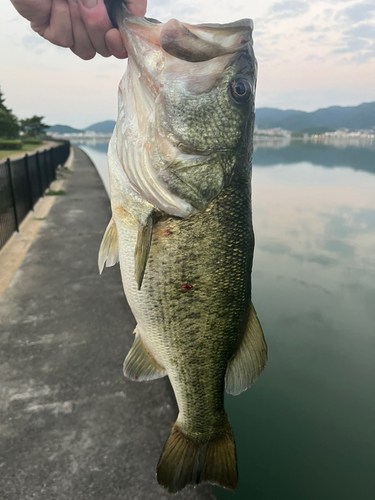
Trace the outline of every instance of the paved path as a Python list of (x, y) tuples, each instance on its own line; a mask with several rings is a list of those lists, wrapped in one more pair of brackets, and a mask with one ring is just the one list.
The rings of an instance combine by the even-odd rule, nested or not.
[(106, 269), (100, 278), (97, 268), (97, 253), (104, 230), (110, 217), (109, 201), (93, 165), (83, 151), (75, 149), (74, 170), (66, 186), (67, 195), (59, 198), (52, 208), (14, 279), (0, 301), (0, 500), (122, 500), (213, 499), (211, 488), (207, 485), (171, 496), (156, 484), (155, 466), (176, 414), (170, 387), (166, 379), (137, 384), (126, 380), (122, 374), (122, 363), (133, 339), (131, 334), (135, 323), (124, 297), (118, 267)]

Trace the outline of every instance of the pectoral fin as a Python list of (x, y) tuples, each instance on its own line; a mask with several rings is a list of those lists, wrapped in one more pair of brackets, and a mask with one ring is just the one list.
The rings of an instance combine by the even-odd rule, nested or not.
[(136, 334), (134, 342), (125, 360), (123, 370), (126, 377), (135, 381), (146, 381), (164, 377), (166, 373), (165, 369), (158, 364), (145, 348), (139, 335)]
[(107, 227), (103, 237), (99, 251), (98, 260), (98, 265), (100, 274), (102, 273), (105, 263), (106, 267), (110, 267), (116, 264), (119, 260), (119, 250), (117, 229), (115, 223), (113, 219), (111, 219)]
[(267, 359), (267, 348), (261, 326), (258, 319), (253, 305), (251, 305), (251, 309), (247, 327), (245, 334), (237, 351), (228, 363), (225, 380), (226, 392), (233, 395), (237, 395), (249, 388), (264, 369)]
[(147, 263), (147, 261), (151, 245), (153, 224), (153, 212), (150, 212), (145, 219), (138, 222), (138, 233), (135, 251), (134, 253), (135, 267), (135, 276), (138, 288), (140, 291), (142, 283)]

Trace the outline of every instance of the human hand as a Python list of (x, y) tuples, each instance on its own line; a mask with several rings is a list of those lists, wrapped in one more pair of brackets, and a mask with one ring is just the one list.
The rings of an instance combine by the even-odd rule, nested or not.
[[(121, 59), (126, 58), (127, 53), (119, 31), (112, 26), (106, 7), (112, 0), (107, 1), (101, 0), (11, 0), (14, 6), (21, 15), (30, 21), (31, 28), (48, 41), (56, 45), (69, 48), (77, 55), (85, 60), (91, 59), (98, 53), (104, 57), (114, 56)], [(133, 14), (143, 17), (146, 11), (147, 0), (126, 0), (127, 9)]]

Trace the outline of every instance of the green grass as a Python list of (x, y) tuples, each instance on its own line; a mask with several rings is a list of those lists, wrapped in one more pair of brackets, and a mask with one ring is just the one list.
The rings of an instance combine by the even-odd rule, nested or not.
[(43, 144), (43, 141), (41, 139), (31, 138), (26, 138), (22, 139), (22, 141), (24, 144), (28, 144), (39, 145)]
[(1, 139), (0, 137), (0, 150), (17, 150), (22, 149), (22, 141), (18, 139)]
[(41, 144), (23, 144), (22, 149), (18, 150), (0, 150), (0, 161), (1, 161), (8, 158), (12, 158), (12, 156), (24, 155), (24, 154), (35, 150), (39, 148)]
[(63, 190), (53, 191), (55, 190), (50, 189), (45, 192), (46, 197), (47, 196), (59, 196), (66, 195), (66, 192)]

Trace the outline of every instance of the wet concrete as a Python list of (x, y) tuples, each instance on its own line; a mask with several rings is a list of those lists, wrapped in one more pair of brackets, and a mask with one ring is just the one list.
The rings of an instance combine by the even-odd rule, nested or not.
[(123, 361), (132, 343), (135, 322), (124, 297), (118, 266), (106, 269), (101, 277), (97, 268), (97, 255), (102, 236), (110, 217), (109, 201), (95, 168), (85, 153), (75, 148), (74, 170), (67, 181), (66, 196), (59, 197), (41, 228), (14, 279), (0, 301), (0, 500), (83, 500), (214, 499), (210, 485), (190, 488), (172, 497), (157, 485), (155, 467), (176, 415), (176, 410), (167, 379), (144, 383), (136, 383), (126, 380), (122, 374)]

